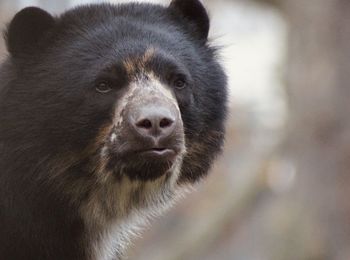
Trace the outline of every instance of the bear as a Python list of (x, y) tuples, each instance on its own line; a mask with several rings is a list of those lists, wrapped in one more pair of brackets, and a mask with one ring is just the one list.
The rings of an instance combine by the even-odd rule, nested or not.
[(121, 259), (134, 233), (150, 219), (161, 214), (208, 174), (211, 166), (223, 148), (227, 107), (227, 77), (218, 57), (218, 50), (208, 38), (210, 20), (207, 11), (199, 0), (172, 0), (168, 6), (147, 3), (101, 4), (82, 5), (55, 16), (38, 7), (28, 7), (18, 12), (10, 22), (4, 33), (8, 54), (0, 69), (0, 258), (15, 260), (98, 260)]

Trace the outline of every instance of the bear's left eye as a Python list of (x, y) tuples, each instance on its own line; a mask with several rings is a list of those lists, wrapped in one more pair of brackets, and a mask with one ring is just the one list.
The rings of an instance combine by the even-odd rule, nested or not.
[(108, 82), (99, 82), (96, 86), (96, 91), (103, 94), (108, 93), (112, 90), (112, 88)]
[(176, 79), (175, 78), (173, 85), (174, 83), (174, 87), (177, 89), (182, 89), (186, 87), (187, 83), (185, 79), (181, 77), (180, 77)]

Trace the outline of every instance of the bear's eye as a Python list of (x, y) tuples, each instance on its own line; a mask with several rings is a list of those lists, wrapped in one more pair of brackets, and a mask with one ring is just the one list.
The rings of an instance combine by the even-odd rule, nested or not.
[(181, 77), (180, 77), (176, 79), (175, 78), (173, 85), (174, 83), (174, 87), (177, 89), (182, 89), (186, 87), (187, 83), (185, 79)]
[(112, 88), (108, 82), (99, 82), (96, 86), (96, 91), (103, 94), (108, 93), (112, 90)]

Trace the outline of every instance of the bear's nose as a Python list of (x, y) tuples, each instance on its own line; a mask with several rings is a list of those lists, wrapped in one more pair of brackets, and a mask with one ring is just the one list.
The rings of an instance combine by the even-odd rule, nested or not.
[(163, 106), (153, 106), (147, 105), (149, 106), (144, 106), (140, 107), (135, 111), (132, 122), (132, 126), (136, 131), (140, 135), (145, 138), (151, 138), (155, 140), (167, 138), (169, 136), (174, 132), (176, 124), (176, 113), (171, 108)]

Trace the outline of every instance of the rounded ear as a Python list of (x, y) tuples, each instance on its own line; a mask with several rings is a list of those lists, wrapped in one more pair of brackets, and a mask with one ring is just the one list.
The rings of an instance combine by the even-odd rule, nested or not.
[(176, 10), (177, 12), (181, 14), (187, 19), (194, 24), (197, 28), (200, 39), (206, 40), (208, 37), (210, 23), (208, 14), (206, 10), (202, 4), (199, 0), (173, 0), (170, 4), (169, 8)]
[(19, 56), (22, 54), (28, 54), (33, 52), (38, 49), (44, 38), (46, 32), (50, 30), (55, 24), (55, 19), (50, 14), (43, 10), (39, 8), (35, 7), (27, 7), (16, 14), (8, 26), (5, 34), (5, 38), (8, 50), (11, 55), (15, 56)]

